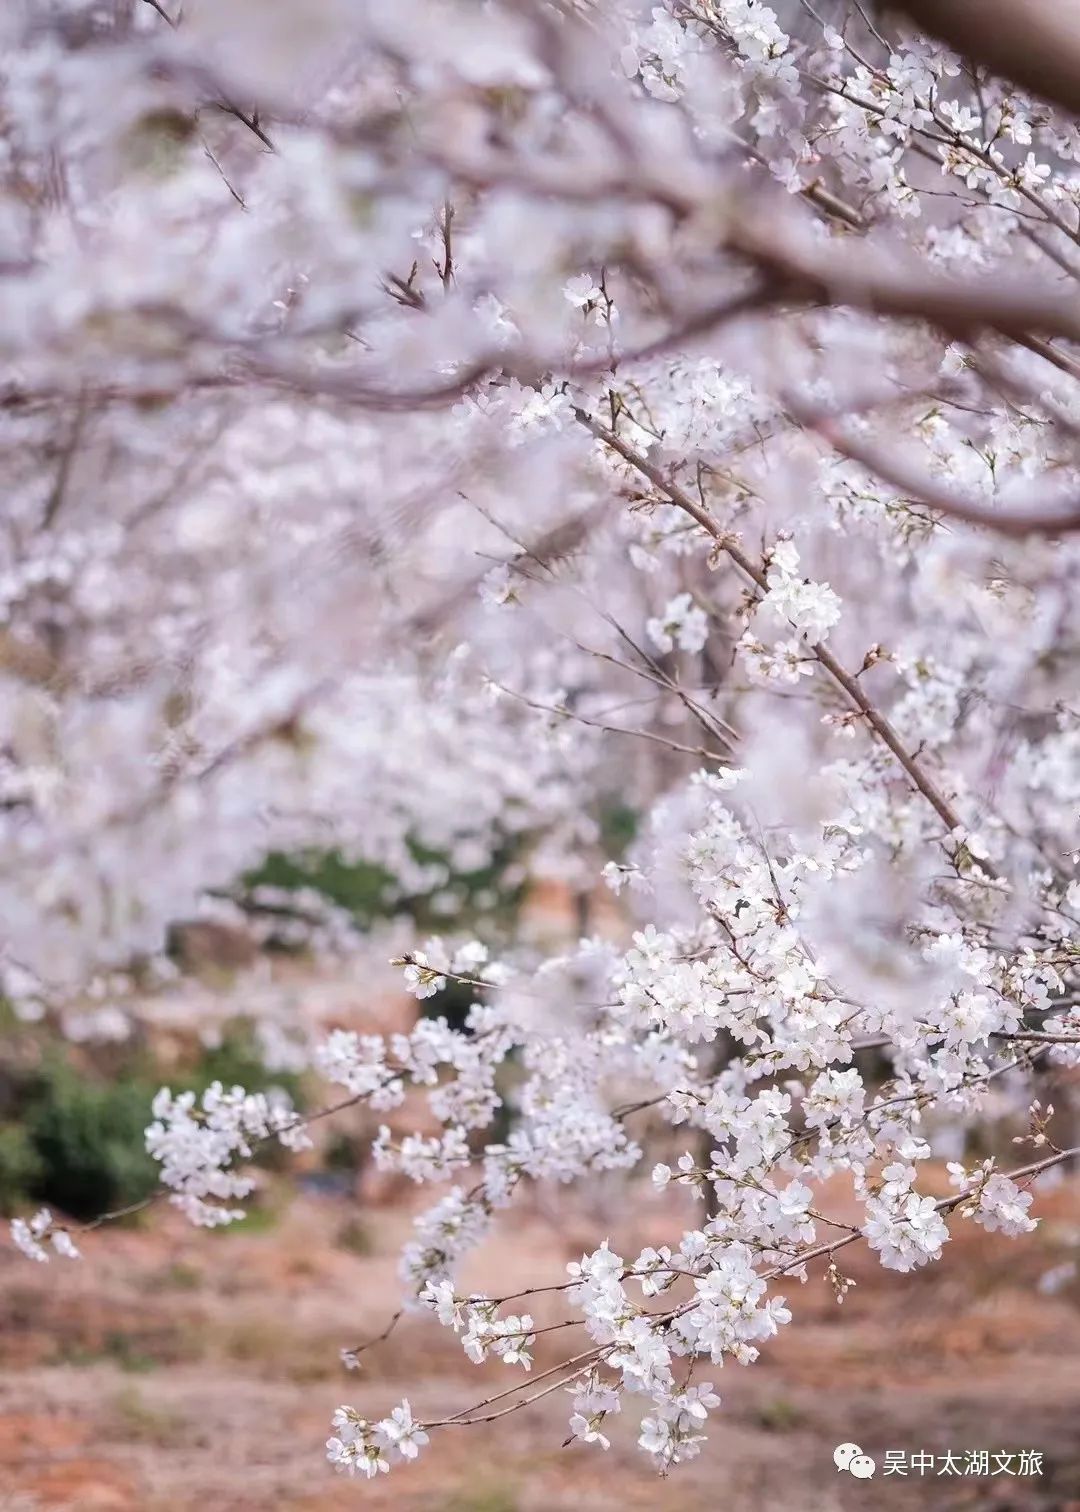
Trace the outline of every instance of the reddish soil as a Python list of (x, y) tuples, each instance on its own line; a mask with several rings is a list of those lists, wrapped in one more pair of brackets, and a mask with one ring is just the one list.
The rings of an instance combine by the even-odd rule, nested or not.
[[(839, 1308), (820, 1274), (786, 1289), (796, 1318), (753, 1368), (726, 1367), (713, 1373), (722, 1400), (702, 1456), (660, 1481), (634, 1445), (636, 1418), (614, 1423), (612, 1449), (561, 1447), (569, 1402), (561, 1391), (495, 1424), (447, 1430), (419, 1461), (371, 1484), (335, 1478), (321, 1456), (332, 1410), (346, 1400), (377, 1416), (406, 1394), (420, 1418), (458, 1411), (516, 1380), (502, 1367), (472, 1368), (449, 1333), (410, 1319), (368, 1354), (361, 1374), (343, 1372), (337, 1350), (379, 1332), (395, 1306), (394, 1255), (410, 1225), (403, 1208), (365, 1210), (337, 1199), (300, 1196), (272, 1222), (222, 1234), (197, 1234), (160, 1212), (145, 1229), (92, 1235), (82, 1265), (7, 1263), (0, 1295), (0, 1512), (69, 1508), (84, 1512), (326, 1512), (365, 1507), (413, 1512), (546, 1512), (550, 1509), (641, 1509), (650, 1512), (837, 1512), (870, 1507), (1080, 1512), (1080, 1281), (1051, 1297), (1038, 1293), (1037, 1279), (1080, 1244), (1080, 1182), (1042, 1194), (1040, 1230), (1028, 1239), (1004, 1240), (958, 1221), (942, 1262), (910, 1277), (885, 1274), (858, 1244), (843, 1253), (857, 1286)], [(671, 1232), (672, 1214), (652, 1207), (629, 1223), (595, 1218), (611, 1195), (600, 1190), (590, 1209), (535, 1210), (507, 1225), (465, 1277), (466, 1286), (503, 1291), (548, 1280), (609, 1227), (626, 1254)], [(885, 1449), (941, 1454), (972, 1449), (1042, 1451), (1042, 1476), (882, 1476)], [(879, 1462), (873, 1482), (837, 1474), (831, 1452), (840, 1441), (856, 1441)], [(534, 1373), (558, 1361), (548, 1334)], [(538, 1320), (558, 1318), (557, 1304), (533, 1308)]]

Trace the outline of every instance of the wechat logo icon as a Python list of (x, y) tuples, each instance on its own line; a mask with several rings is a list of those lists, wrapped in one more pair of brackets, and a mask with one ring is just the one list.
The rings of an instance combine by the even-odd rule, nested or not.
[(871, 1479), (875, 1473), (876, 1463), (870, 1456), (864, 1454), (860, 1446), (853, 1443), (842, 1443), (834, 1451), (833, 1458), (839, 1472), (846, 1472), (859, 1479)]

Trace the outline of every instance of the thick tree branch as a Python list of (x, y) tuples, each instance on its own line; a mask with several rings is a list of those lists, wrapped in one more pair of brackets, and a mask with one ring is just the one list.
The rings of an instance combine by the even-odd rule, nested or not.
[(1065, 534), (1080, 530), (1080, 502), (1064, 509), (1046, 510), (1034, 504), (1029, 508), (981, 508), (911, 465), (897, 452), (842, 430), (835, 423), (818, 421), (814, 427), (839, 453), (861, 465), (910, 498), (912, 502), (954, 519), (1016, 537)]
[(893, 8), (908, 16), (919, 28), (973, 61), (1022, 85), (1027, 90), (1075, 114), (1080, 112), (1080, 9), (1075, 0), (973, 0), (892, 0)]

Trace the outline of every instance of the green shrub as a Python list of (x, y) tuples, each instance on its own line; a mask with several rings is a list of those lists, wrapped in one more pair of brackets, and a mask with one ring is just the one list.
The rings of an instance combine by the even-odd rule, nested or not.
[[(161, 1084), (202, 1094), (214, 1081), (256, 1092), (279, 1086), (301, 1112), (310, 1105), (302, 1076), (267, 1072), (260, 1059), (250, 1023), (239, 1019), (227, 1025), (219, 1045), (205, 1049), (186, 1069), (159, 1070), (146, 1043), (97, 1055), (57, 1045), (42, 1027), (21, 1025), (0, 998), (0, 1030), (5, 1044), (0, 1066), (0, 1212), (9, 1213), (40, 1201), (76, 1219), (90, 1218), (140, 1202), (156, 1188), (159, 1167), (145, 1151), (144, 1134), (153, 1098)], [(509, 930), (524, 895), (519, 863), (527, 839), (509, 837), (487, 868), (453, 875), (445, 857), (414, 844), (414, 858), (444, 873), (429, 895), (401, 896), (391, 875), (379, 866), (328, 851), (270, 855), (259, 869), (241, 880), (239, 895), (262, 883), (292, 891), (310, 886), (350, 914), (362, 928), (380, 917), (408, 913), (419, 930), (444, 928), (448, 920), (437, 901), (446, 895), (458, 901), (457, 925)], [(422, 1008), (460, 1028), (477, 991), (466, 984), (451, 982)], [(365, 1146), (355, 1135), (343, 1135), (327, 1151), (326, 1170), (334, 1176), (360, 1168)], [(272, 1170), (290, 1162), (289, 1153), (273, 1140), (257, 1153), (257, 1163)]]
[(336, 905), (351, 912), (359, 922), (367, 923), (394, 911), (390, 896), (393, 878), (378, 865), (361, 862), (349, 862), (333, 851), (312, 852), (289, 855), (277, 852), (270, 854), (261, 866), (242, 879), (246, 889), (264, 885), (293, 891), (312, 887)]
[(312, 887), (331, 902), (350, 913), (360, 927), (370, 926), (377, 919), (403, 915), (411, 917), (419, 929), (436, 931), (446, 927), (447, 917), (435, 904), (436, 897), (447, 892), (458, 900), (453, 916), (458, 926), (481, 918), (511, 923), (522, 901), (524, 890), (522, 880), (507, 881), (508, 868), (520, 859), (522, 840), (511, 837), (498, 848), (489, 865), (473, 872), (455, 873), (444, 854), (411, 842), (409, 847), (416, 861), (442, 870), (443, 878), (430, 894), (401, 894), (392, 875), (379, 864), (346, 857), (336, 851), (313, 851), (291, 854), (271, 853), (260, 867), (241, 878), (241, 894), (263, 885), (294, 891)]
[(27, 1195), (41, 1180), (44, 1169), (43, 1162), (26, 1129), (18, 1124), (0, 1124), (0, 1213), (9, 1217), (24, 1203)]
[(226, 1025), (220, 1043), (203, 1050), (198, 1061), (190, 1071), (173, 1076), (169, 1081), (174, 1090), (192, 1089), (201, 1095), (215, 1080), (227, 1088), (239, 1085), (250, 1091), (266, 1091), (272, 1087), (280, 1088), (288, 1095), (296, 1108), (303, 1110), (306, 1106), (306, 1095), (302, 1077), (292, 1072), (268, 1072), (258, 1053), (252, 1027), (246, 1020), (234, 1020)]
[(96, 1082), (78, 1074), (70, 1065), (51, 1057), (40, 1071), (37, 1092), (27, 1111), (25, 1132), (39, 1165), (27, 1187), (31, 1196), (81, 1220), (144, 1199), (156, 1186), (158, 1166), (145, 1150), (144, 1135), (155, 1087), (140, 1081)]
[[(156, 1188), (159, 1167), (145, 1150), (144, 1130), (151, 1121), (151, 1102), (163, 1082), (175, 1091), (192, 1090), (201, 1095), (213, 1081), (257, 1091), (280, 1086), (300, 1110), (307, 1106), (302, 1078), (290, 1073), (268, 1073), (257, 1056), (250, 1026), (240, 1022), (229, 1025), (219, 1045), (204, 1051), (189, 1069), (161, 1072), (143, 1048), (105, 1067), (71, 1063), (67, 1048), (49, 1042), (23, 1065), (0, 1065), (0, 1213), (9, 1214), (37, 1201), (75, 1218), (85, 1219), (141, 1201)], [(272, 1141), (257, 1155), (257, 1163), (271, 1168), (288, 1162), (288, 1152)]]
[(359, 1217), (351, 1217), (346, 1220), (337, 1231), (334, 1242), (337, 1247), (355, 1255), (363, 1257), (370, 1256), (374, 1251), (374, 1241), (370, 1226)]
[(332, 1174), (354, 1177), (359, 1173), (366, 1159), (368, 1142), (362, 1139), (354, 1132), (347, 1129), (340, 1129), (329, 1132), (322, 1154), (322, 1164), (325, 1171)]

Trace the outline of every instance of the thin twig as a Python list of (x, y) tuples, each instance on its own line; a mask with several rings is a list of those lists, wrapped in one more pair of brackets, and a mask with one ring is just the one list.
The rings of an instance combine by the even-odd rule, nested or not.
[[(585, 428), (647, 478), (674, 504), (698, 522), (744, 574), (764, 593), (768, 593), (768, 582), (760, 567), (747, 556), (728, 532), (723, 531), (708, 512), (695, 502), (685, 491), (618, 436), (591, 418), (585, 411), (575, 407), (574, 415)], [(814, 643), (808, 649), (864, 716), (875, 733), (894, 755), (919, 791), (927, 800), (951, 832), (963, 827), (959, 815), (904, 745), (888, 720), (871, 702), (856, 679), (848, 673), (822, 643)]]

